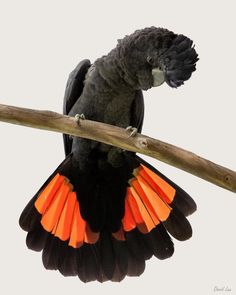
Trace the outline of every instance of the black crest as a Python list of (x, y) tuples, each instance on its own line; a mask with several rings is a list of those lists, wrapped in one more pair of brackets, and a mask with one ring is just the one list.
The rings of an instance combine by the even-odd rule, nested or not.
[(193, 41), (187, 37), (183, 35), (178, 35), (173, 41), (172, 45), (170, 47), (163, 55), (161, 59), (161, 63), (165, 71), (166, 79), (166, 83), (170, 86), (175, 88), (178, 87), (191, 77), (192, 72), (196, 71), (196, 63), (198, 60), (198, 55), (195, 50), (193, 45)]

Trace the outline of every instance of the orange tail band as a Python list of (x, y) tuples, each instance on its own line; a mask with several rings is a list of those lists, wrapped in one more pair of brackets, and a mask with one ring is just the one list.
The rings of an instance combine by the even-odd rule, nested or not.
[[(129, 182), (126, 193), (125, 202), (125, 213), (122, 221), (122, 225), (119, 231), (112, 235), (118, 240), (125, 240), (125, 233), (137, 228), (142, 233), (148, 233), (153, 229), (161, 222), (166, 221), (172, 210), (171, 205), (176, 193), (175, 189), (164, 180), (148, 168), (141, 164), (133, 173), (133, 177)], [(72, 185), (67, 178), (58, 173), (54, 177), (40, 194), (35, 202), (35, 207), (42, 216), (41, 223), (44, 229), (63, 241), (68, 241), (68, 245), (74, 248), (79, 248), (85, 243), (93, 244), (97, 242), (99, 238), (99, 233), (96, 233), (91, 230), (88, 223), (81, 216), (79, 203)]]
[(92, 232), (89, 226), (86, 222), (81, 216), (80, 211), (79, 203), (76, 197), (76, 193), (73, 191), (73, 187), (67, 178), (63, 176), (58, 173), (54, 177), (49, 183), (46, 187), (39, 195), (35, 203), (35, 207), (42, 216), (41, 220), (41, 224), (45, 230), (49, 232), (63, 241), (68, 240), (68, 244), (74, 248), (78, 248), (82, 246), (84, 242), (91, 244), (96, 243), (99, 238), (99, 233)]
[(129, 181), (130, 187), (127, 188), (127, 192), (125, 200), (125, 214), (122, 223), (124, 231), (130, 231), (136, 227), (137, 227), (140, 232), (144, 233), (148, 233), (160, 223), (168, 219), (172, 209), (170, 205), (174, 199), (176, 192), (176, 190), (164, 180), (148, 168), (142, 164), (133, 172), (134, 177)]

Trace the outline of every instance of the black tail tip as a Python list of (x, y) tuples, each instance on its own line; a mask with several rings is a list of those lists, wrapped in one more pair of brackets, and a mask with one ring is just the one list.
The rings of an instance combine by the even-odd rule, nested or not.
[(163, 65), (165, 69), (166, 77), (166, 82), (171, 88), (176, 88), (184, 84), (184, 81), (188, 80), (196, 69), (196, 62), (199, 60), (198, 55), (193, 44), (193, 41), (189, 38), (183, 35), (177, 35), (177, 37), (173, 40), (172, 44), (165, 54), (163, 58)]

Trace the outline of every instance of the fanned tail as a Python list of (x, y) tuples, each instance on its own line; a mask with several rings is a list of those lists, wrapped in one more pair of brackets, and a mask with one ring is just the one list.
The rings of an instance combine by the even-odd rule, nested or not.
[[(72, 155), (69, 155), (54, 172), (30, 201), (20, 216), (20, 225), (27, 233), (26, 243), (29, 248), (36, 251), (42, 251), (43, 263), (46, 269), (58, 270), (65, 276), (77, 276), (84, 282), (96, 280), (101, 282), (109, 280), (120, 281), (126, 276), (138, 276), (145, 270), (145, 261), (150, 259), (153, 255), (159, 259), (165, 259), (173, 255), (174, 245), (170, 236), (182, 241), (191, 238), (192, 230), (189, 222), (186, 217), (196, 211), (196, 205), (192, 198), (183, 190), (153, 167), (137, 156), (127, 156), (126, 163), (128, 174), (126, 181), (127, 186), (125, 195), (121, 197), (123, 209), (123, 217), (114, 224), (120, 224), (119, 230), (114, 232), (106, 225), (98, 231), (94, 232), (89, 223), (81, 214), (80, 193), (76, 186), (75, 173), (72, 167)], [(112, 193), (109, 198), (107, 208), (112, 208)], [(104, 214), (112, 219), (112, 216), (104, 210)]]

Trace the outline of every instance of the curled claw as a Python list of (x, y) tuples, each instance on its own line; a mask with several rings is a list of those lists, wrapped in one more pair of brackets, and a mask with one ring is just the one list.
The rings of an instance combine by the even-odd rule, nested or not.
[(75, 115), (75, 119), (78, 124), (80, 123), (80, 120), (85, 120), (85, 116), (82, 112), (82, 114), (77, 114)]
[[(76, 114), (75, 116), (75, 120), (79, 126), (80, 123), (80, 120), (85, 120), (85, 116), (82, 112), (82, 114)], [(74, 136), (70, 135), (69, 134), (69, 138), (72, 139), (73, 139)]]
[(128, 137), (132, 137), (136, 136), (137, 132), (138, 134), (138, 129), (134, 127), (130, 126), (129, 125), (126, 129), (127, 132), (131, 132), (130, 133)]

